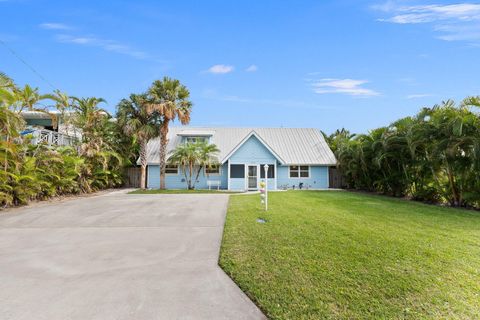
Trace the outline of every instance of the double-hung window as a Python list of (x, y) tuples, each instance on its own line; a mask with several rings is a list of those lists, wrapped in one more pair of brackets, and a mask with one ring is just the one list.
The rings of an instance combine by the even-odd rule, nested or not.
[(220, 173), (220, 166), (218, 165), (213, 165), (211, 166), (206, 166), (205, 169), (205, 173), (208, 175), (219, 175)]
[(177, 165), (167, 164), (166, 167), (165, 172), (166, 174), (170, 174), (174, 175), (178, 174), (178, 167)]
[(310, 174), (309, 166), (290, 166), (289, 169), (289, 177), (292, 178), (309, 178)]

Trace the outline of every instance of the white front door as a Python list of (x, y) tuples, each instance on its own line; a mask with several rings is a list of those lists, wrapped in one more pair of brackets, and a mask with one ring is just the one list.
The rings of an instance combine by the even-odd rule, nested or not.
[(258, 189), (258, 166), (256, 165), (248, 165), (247, 172), (247, 186), (248, 190)]

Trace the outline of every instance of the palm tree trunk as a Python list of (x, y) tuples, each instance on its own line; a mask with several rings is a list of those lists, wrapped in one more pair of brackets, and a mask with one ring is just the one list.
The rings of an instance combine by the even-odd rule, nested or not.
[(147, 157), (147, 141), (143, 139), (140, 143), (140, 159), (141, 169), (140, 188), (145, 190), (146, 186), (146, 177)]
[(168, 138), (167, 140), (169, 121), (168, 119), (164, 119), (160, 129), (160, 150), (159, 154), (160, 160), (160, 189), (164, 190), (165, 189), (166, 189), (165, 179), (166, 161), (166, 153), (168, 142)]
[(189, 180), (188, 189), (190, 190), (194, 189), (194, 184), (196, 184), (192, 181), (193, 171), (193, 164), (191, 161), (189, 164)]
[(453, 205), (456, 206), (461, 206), (460, 197), (461, 199), (460, 192), (459, 192), (455, 181), (455, 177), (452, 169), (447, 159), (446, 161), (447, 177), (448, 177), (453, 199)]
[(202, 168), (204, 167), (200, 166), (199, 167), (195, 177), (195, 184), (196, 182), (197, 181)]

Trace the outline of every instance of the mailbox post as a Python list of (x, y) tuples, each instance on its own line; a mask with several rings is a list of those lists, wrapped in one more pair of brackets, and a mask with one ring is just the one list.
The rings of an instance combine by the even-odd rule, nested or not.
[(265, 199), (265, 211), (269, 210), (268, 209), (268, 168), (269, 168), (268, 164), (266, 164), (264, 165), (265, 177), (265, 185), (264, 189)]

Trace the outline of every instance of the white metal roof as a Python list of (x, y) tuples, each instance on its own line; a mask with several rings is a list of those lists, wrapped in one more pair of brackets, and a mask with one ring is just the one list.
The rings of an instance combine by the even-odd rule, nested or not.
[(181, 131), (177, 133), (177, 135), (184, 136), (211, 136), (215, 134), (215, 131), (211, 131), (200, 129), (187, 129), (185, 130), (181, 130)]
[[(220, 151), (218, 157), (220, 162), (226, 161), (231, 154), (245, 139), (245, 138), (253, 133), (259, 137), (261, 142), (266, 144), (267, 148), (273, 151), (282, 164), (315, 165), (336, 165), (336, 158), (324, 139), (319, 129), (307, 128), (214, 128), (170, 127), (168, 136), (169, 142), (167, 148), (168, 153), (173, 150), (182, 141), (182, 131), (194, 131), (200, 136), (202, 131), (211, 135), (210, 142), (216, 144)], [(150, 164), (159, 164), (159, 138), (149, 140), (147, 148), (147, 162)]]

